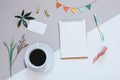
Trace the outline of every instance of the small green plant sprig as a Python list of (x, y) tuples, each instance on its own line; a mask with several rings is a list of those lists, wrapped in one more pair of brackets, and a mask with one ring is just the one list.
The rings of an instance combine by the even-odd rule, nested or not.
[(17, 27), (18, 25), (18, 29), (21, 25), (22, 23), (27, 29), (28, 25), (26, 21), (27, 20), (34, 20), (35, 18), (30, 16), (32, 12), (29, 12), (25, 14), (24, 9), (19, 17), (19, 15), (18, 15), (14, 17), (20, 19), (18, 22)]
[(15, 44), (14, 41), (11, 41), (10, 45), (7, 45), (7, 43), (5, 41), (4, 44), (7, 49), (9, 57), (9, 66), (10, 74), (10, 78), (12, 75), (12, 64), (13, 66), (12, 60), (13, 52), (16, 46), (16, 42)]

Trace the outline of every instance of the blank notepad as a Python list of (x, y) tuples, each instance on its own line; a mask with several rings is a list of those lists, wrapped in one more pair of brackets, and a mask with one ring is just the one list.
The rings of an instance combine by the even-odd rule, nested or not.
[(86, 25), (85, 20), (70, 20), (72, 21), (62, 20), (64, 21), (60, 21), (59, 28), (60, 26), (60, 40), (61, 54), (61, 58), (65, 58), (76, 57), (81, 57), (86, 55), (87, 51), (87, 47), (86, 32)]

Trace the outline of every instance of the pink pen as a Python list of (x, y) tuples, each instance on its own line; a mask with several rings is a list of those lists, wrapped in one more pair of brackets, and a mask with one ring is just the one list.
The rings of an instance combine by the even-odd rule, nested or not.
[(105, 46), (104, 46), (101, 52), (97, 54), (97, 55), (93, 60), (93, 62), (96, 62), (100, 57), (104, 55), (108, 48)]

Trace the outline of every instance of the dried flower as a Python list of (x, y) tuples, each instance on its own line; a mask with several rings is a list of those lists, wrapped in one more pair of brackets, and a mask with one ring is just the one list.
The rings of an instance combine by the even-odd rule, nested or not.
[(13, 61), (13, 65), (15, 61), (21, 50), (28, 46), (30, 44), (26, 44), (25, 41), (26, 41), (24, 37), (26, 36), (24, 35), (23, 34), (21, 40), (19, 40), (19, 44), (17, 46), (17, 53)]

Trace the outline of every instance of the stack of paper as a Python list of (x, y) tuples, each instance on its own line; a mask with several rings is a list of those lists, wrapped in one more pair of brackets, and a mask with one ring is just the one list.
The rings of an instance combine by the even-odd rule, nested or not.
[(61, 54), (61, 58), (78, 57), (85, 56), (87, 53), (87, 46), (86, 31), (86, 25), (85, 20), (68, 20), (70, 21), (66, 20), (62, 20), (64, 21), (60, 21), (59, 28), (60, 26), (60, 40)]

